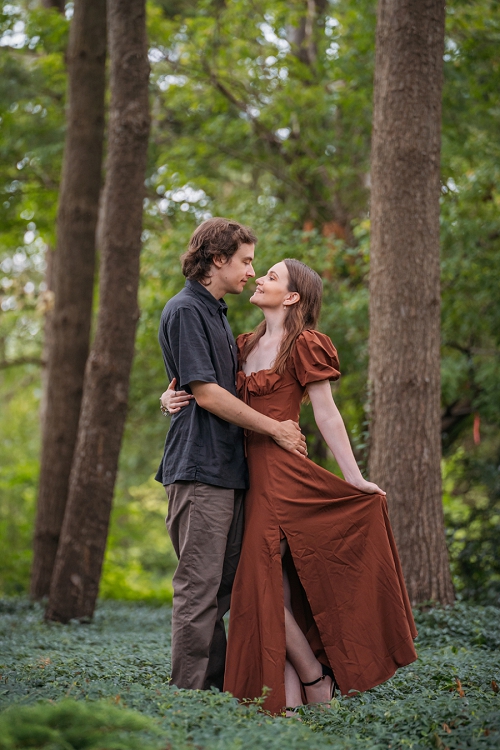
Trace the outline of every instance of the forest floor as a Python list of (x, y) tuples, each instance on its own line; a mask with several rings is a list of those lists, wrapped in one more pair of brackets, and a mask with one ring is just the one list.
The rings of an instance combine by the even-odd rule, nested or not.
[(417, 612), (419, 661), (399, 671), (392, 680), (362, 695), (332, 701), (332, 708), (307, 708), (300, 719), (273, 718), (259, 711), (258, 702), (243, 707), (229, 695), (216, 692), (180, 691), (168, 685), (170, 608), (108, 601), (101, 601), (92, 624), (61, 625), (43, 622), (43, 610), (24, 599), (0, 600), (0, 749), (94, 750), (254, 750), (321, 750), (325, 748), (362, 750), (500, 748), (500, 610), (457, 603), (456, 607)]

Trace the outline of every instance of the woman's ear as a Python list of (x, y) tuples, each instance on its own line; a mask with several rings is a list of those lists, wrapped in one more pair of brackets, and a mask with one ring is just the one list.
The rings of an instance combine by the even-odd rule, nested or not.
[(283, 302), (284, 307), (285, 306), (290, 306), (299, 302), (300, 298), (300, 296), (298, 292), (291, 292), (286, 295), (286, 296)]

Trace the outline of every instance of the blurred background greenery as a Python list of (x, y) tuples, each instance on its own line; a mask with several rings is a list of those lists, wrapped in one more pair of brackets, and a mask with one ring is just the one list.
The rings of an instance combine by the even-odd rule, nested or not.
[[(164, 527), (167, 502), (163, 489), (154, 479), (168, 425), (158, 410), (158, 398), (167, 384), (156, 336), (162, 306), (183, 284), (178, 261), (196, 224), (210, 215), (229, 216), (252, 226), (259, 237), (255, 267), (258, 275), (282, 257), (300, 257), (323, 276), (325, 292), (321, 326), (339, 349), (343, 376), (334, 394), (347, 425), (360, 464), (365, 467), (368, 447), (367, 359), (369, 240), (369, 166), (376, 4), (367, 0), (329, 0), (311, 64), (293, 53), (289, 31), (300, 9), (293, 0), (233, 1), (229, 3), (152, 0), (148, 5), (153, 125), (149, 157), (140, 290), (141, 311), (127, 423), (100, 594), (106, 598), (169, 601), (175, 558)], [(444, 509), (455, 585), (460, 595), (481, 603), (500, 604), (500, 260), (500, 139), (500, 14), (497, 0), (449, 0), (444, 73), (441, 223), (442, 231), (442, 374)], [(37, 486), (44, 313), (51, 303), (44, 281), (46, 248), (53, 245), (64, 131), (66, 17), (26, 0), (0, 4), (1, 211), (0, 216), (0, 593), (8, 595), (27, 592)], [(254, 327), (260, 314), (248, 304), (249, 289), (228, 301), (234, 334)], [(336, 471), (306, 406), (302, 421), (314, 459)], [(341, 223), (332, 222), (325, 207), (333, 193)]]

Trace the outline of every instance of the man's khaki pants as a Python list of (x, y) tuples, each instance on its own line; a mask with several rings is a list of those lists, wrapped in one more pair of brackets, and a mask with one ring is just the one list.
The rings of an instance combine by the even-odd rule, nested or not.
[(180, 481), (166, 487), (169, 503), (166, 525), (179, 562), (173, 578), (172, 653), (172, 670), (171, 683), (179, 688), (196, 689), (223, 688), (226, 645), (226, 636), (223, 616), (229, 609), (231, 591), (239, 558), (243, 529), (243, 507), (244, 491), (224, 488), (196, 482)]

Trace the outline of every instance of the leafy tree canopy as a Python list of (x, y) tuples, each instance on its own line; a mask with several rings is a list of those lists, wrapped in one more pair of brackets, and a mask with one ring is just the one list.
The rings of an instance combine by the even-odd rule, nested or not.
[[(156, 537), (144, 543), (143, 507), (159, 517), (164, 509), (163, 492), (148, 480), (159, 461), (166, 425), (159, 416), (157, 398), (167, 385), (155, 335), (163, 303), (183, 285), (178, 260), (195, 225), (209, 215), (231, 216), (254, 227), (258, 235), (256, 271), (259, 275), (280, 257), (297, 257), (314, 266), (326, 282), (321, 326), (339, 348), (343, 377), (335, 396), (346, 420), (360, 461), (366, 458), (366, 360), (369, 253), (369, 165), (376, 6), (366, 0), (319, 0), (313, 5), (291, 0), (177, 2), (173, 0), (151, 0), (149, 6), (152, 130), (149, 159), (142, 266), (141, 309), (128, 424), (103, 587), (124, 566), (132, 564), (138, 591), (153, 591), (152, 576), (165, 574), (165, 549)], [(477, 466), (498, 466), (497, 426), (500, 421), (498, 365), (500, 348), (499, 210), (500, 22), (496, 0), (451, 0), (447, 5), (446, 51), (444, 61), (442, 184), (443, 435), (447, 458), (445, 502), (456, 524), (455, 497), (460, 497), (463, 528), (472, 509), (492, 503), (488, 470), (478, 473)], [(30, 517), (37, 462), (26, 476), (19, 468), (25, 443), (18, 416), (27, 406), (31, 452), (35, 452), (39, 377), (41, 350), (43, 314), (51, 302), (44, 285), (44, 250), (55, 243), (54, 229), (64, 132), (65, 62), (68, 20), (56, 11), (40, 8), (38, 3), (22, 0), (1, 4), (0, 24), (1, 212), (0, 225), (0, 365), (3, 369), (0, 388), (11, 427), (4, 430), (0, 451), (10, 473), (1, 475), (9, 505), (2, 528), (12, 529), (12, 508), (24, 503)], [(229, 300), (235, 333), (253, 327), (260, 318), (245, 293)], [(306, 410), (303, 423), (316, 459), (333, 466)], [(14, 523), (20, 550), (28, 545), (29, 532)], [(465, 471), (476, 491), (462, 492)], [(474, 455), (479, 460), (474, 471), (463, 457)]]

